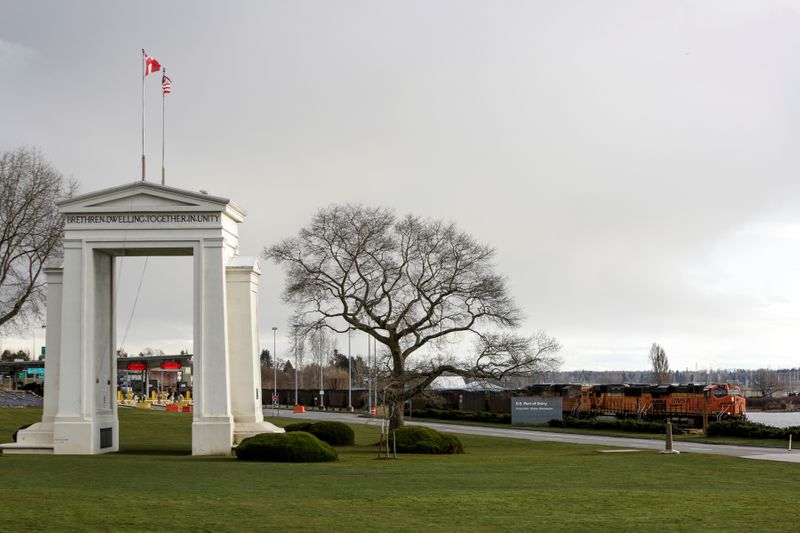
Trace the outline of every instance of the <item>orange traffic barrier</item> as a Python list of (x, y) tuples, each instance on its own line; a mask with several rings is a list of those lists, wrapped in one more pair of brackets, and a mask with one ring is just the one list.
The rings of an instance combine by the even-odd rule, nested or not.
[(377, 408), (376, 406), (372, 406), (370, 410), (370, 415), (372, 416), (376, 416), (377, 414)]
[(296, 405), (293, 410), (294, 413), (305, 413), (305, 410), (303, 406), (301, 405)]

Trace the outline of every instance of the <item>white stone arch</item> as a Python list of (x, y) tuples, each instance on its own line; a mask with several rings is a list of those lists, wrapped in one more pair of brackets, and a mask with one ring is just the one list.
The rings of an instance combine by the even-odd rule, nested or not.
[(263, 420), (257, 326), (257, 298), (260, 270), (257, 259), (238, 256), (238, 227), (246, 213), (228, 199), (139, 181), (61, 201), (58, 206), (65, 219), (64, 260), (47, 265), (48, 294), (44, 402), (42, 421), (19, 433), (16, 443), (3, 445), (3, 453), (100, 454), (120, 449), (116, 399), (116, 371), (114, 301), (114, 277), (115, 257), (129, 255), (191, 255), (193, 259), (193, 392), (192, 455), (228, 455), (234, 442), (256, 433), (284, 431)]

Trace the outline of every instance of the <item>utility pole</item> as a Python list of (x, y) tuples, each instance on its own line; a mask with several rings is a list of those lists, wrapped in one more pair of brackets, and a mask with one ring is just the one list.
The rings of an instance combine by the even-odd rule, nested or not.
[(273, 335), (273, 350), (272, 359), (274, 371), (274, 376), (273, 399), (273, 404), (279, 403), (274, 399), (277, 395), (277, 369), (276, 346), (276, 335), (277, 327), (272, 327)]
[(351, 344), (351, 336), (352, 328), (348, 328), (348, 409), (351, 413), (353, 411), (352, 400), (352, 367)]
[(298, 337), (297, 335), (299, 326), (295, 325), (294, 327), (295, 349), (295, 362), (296, 360), (295, 369), (295, 406), (299, 405), (298, 396), (298, 352), (299, 348), (298, 343)]
[(371, 344), (370, 339), (367, 333), (367, 383), (368, 387), (367, 406), (367, 410), (368, 414), (371, 413), (372, 401), (372, 394), (371, 365), (371, 361), (370, 357), (371, 349)]

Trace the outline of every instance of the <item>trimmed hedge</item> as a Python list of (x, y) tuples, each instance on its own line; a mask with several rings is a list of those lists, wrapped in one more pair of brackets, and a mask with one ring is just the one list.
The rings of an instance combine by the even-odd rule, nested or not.
[(399, 428), (395, 431), (397, 452), (402, 453), (435, 454), (458, 454), (464, 452), (463, 445), (455, 435), (439, 432), (430, 428), (417, 426), (407, 426)]
[(321, 422), (303, 422), (288, 425), (284, 428), (286, 432), (292, 432), (303, 431), (311, 434), (323, 441), (332, 446), (342, 446), (353, 445), (355, 440), (354, 431), (346, 424), (339, 422), (327, 421)]
[(334, 461), (338, 459), (338, 454), (331, 446), (307, 432), (298, 431), (290, 433), (265, 433), (244, 439), (234, 450), (237, 458), (243, 460), (281, 462), (319, 462)]
[(706, 431), (706, 435), (711, 436), (725, 436), (745, 438), (764, 439), (788, 440), (790, 433), (796, 437), (800, 435), (800, 426), (796, 426), (784, 428), (780, 428), (743, 420), (725, 420), (710, 423)]
[[(561, 420), (553, 419), (548, 422), (548, 427), (591, 429), (614, 430), (630, 432), (647, 433), (664, 434), (666, 430), (666, 424), (662, 421), (647, 421), (635, 419), (609, 420), (589, 418), (583, 419), (568, 417)], [(678, 432), (678, 428), (673, 425), (673, 431)]]
[[(423, 409), (413, 409), (410, 414), (414, 417), (436, 419), (470, 421), (506, 424), (511, 424), (511, 417), (510, 413), (499, 413), (453, 410), (433, 409), (425, 408)], [(404, 414), (409, 415), (408, 408)]]
[(302, 431), (309, 432), (309, 428), (315, 423), (312, 422), (300, 422), (296, 423), (290, 424), (284, 427), (285, 432), (289, 432)]

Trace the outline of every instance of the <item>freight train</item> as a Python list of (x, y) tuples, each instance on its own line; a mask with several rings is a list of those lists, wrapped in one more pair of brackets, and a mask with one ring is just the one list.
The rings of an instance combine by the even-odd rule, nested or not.
[[(581, 417), (614, 416), (619, 418), (664, 419), (683, 420), (700, 426), (704, 417), (709, 421), (744, 418), (746, 413), (746, 403), (739, 386), (727, 384), (698, 384), (664, 385), (630, 384), (602, 385), (558, 384), (537, 384), (523, 389), (511, 390), (481, 391), (454, 389), (436, 391), (411, 401), (412, 410), (427, 408), (481, 412), (510, 413), (512, 396), (562, 397), (563, 416)], [(343, 409), (347, 407), (350, 401), (356, 410), (365, 409), (368, 405), (366, 389), (354, 389), (349, 396), (347, 390), (327, 390), (324, 396), (325, 408)], [(319, 405), (318, 390), (300, 390), (296, 401), (294, 390), (278, 389), (280, 405), (293, 405), (297, 400), (302, 405), (313, 408)], [(267, 402), (272, 393), (272, 389), (263, 389), (263, 397)]]
[(530, 396), (561, 397), (564, 416), (581, 417), (593, 417), (607, 415), (623, 418), (659, 419), (672, 418), (701, 423), (704, 417), (708, 420), (715, 420), (744, 418), (746, 413), (746, 402), (738, 386), (727, 384), (645, 385), (627, 384), (594, 386), (570, 384), (532, 385), (525, 390)]

